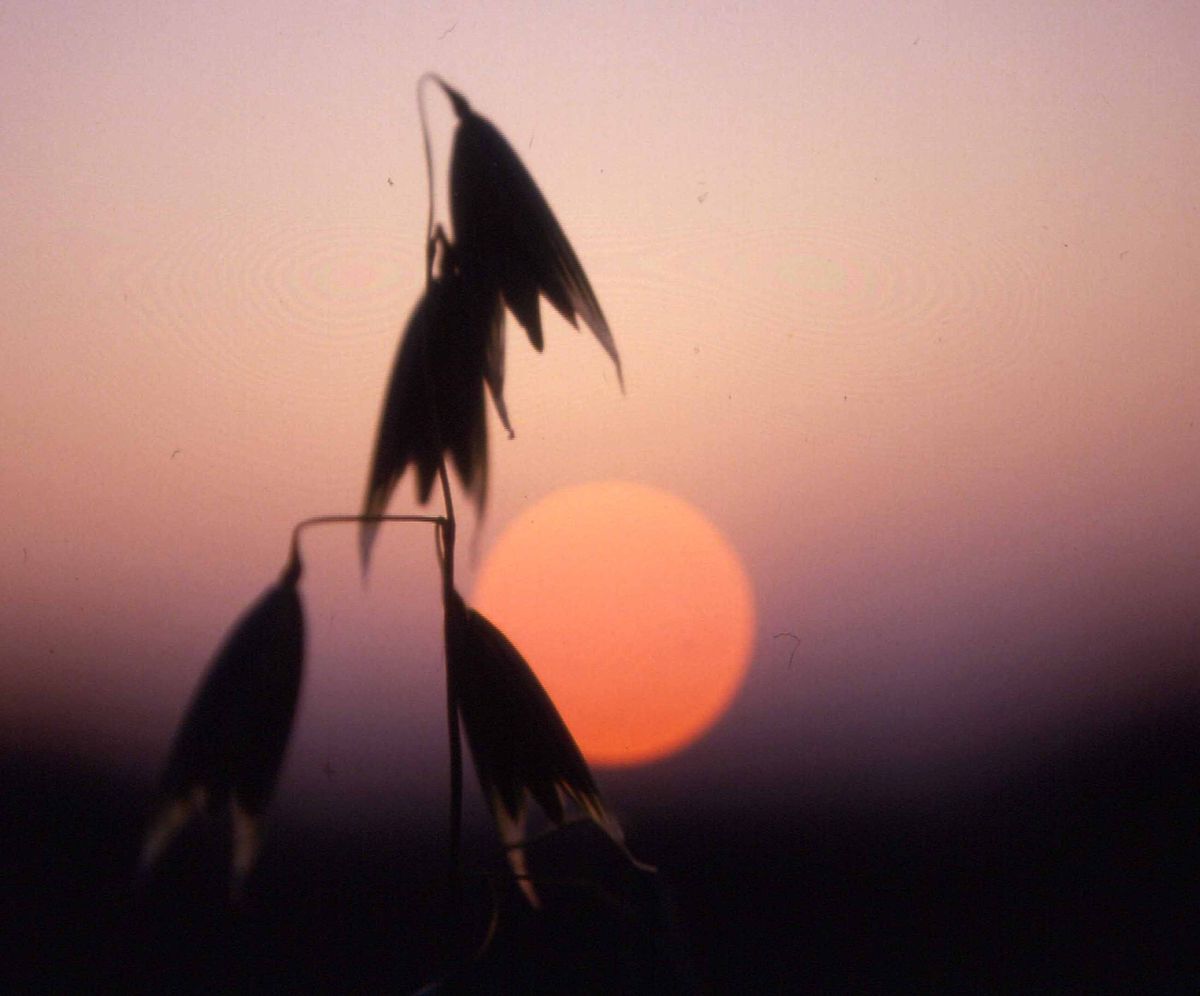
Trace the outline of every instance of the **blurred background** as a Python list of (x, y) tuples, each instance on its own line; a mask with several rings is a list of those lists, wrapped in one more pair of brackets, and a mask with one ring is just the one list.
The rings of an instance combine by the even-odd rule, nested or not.
[[(507, 399), (517, 438), (492, 425), (491, 501), (483, 521), (466, 521), (464, 588), (507, 522), (557, 487), (624, 479), (672, 492), (703, 512), (739, 554), (754, 589), (757, 630), (746, 681), (720, 722), (683, 752), (642, 767), (597, 771), (637, 853), (661, 868), (648, 936), (673, 938), (614, 980), (595, 977), (628, 928), (589, 907), (567, 941), (510, 902), (503, 935), (481, 970), (520, 990), (661, 991), (671, 983), (715, 992), (1018, 988), (1176, 989), (1195, 977), (1182, 926), (1195, 914), (1194, 846), (1200, 702), (1200, 402), (1200, 137), (1200, 14), (1194, 4), (668, 3), (583, 10), (572, 4), (102, 4), (45, 2), (0, 14), (0, 157), (8, 168), (0, 212), (0, 467), (5, 518), (0, 534), (0, 727), (6, 818), (4, 929), (24, 952), (9, 968), (27, 985), (105, 966), (163, 984), (270, 989), (272, 957), (297, 988), (416, 988), (438, 972), (446, 802), (440, 621), (431, 537), (419, 528), (385, 530), (364, 589), (352, 530), (329, 528), (307, 538), (308, 680), (261, 870), (235, 930), (212, 898), (186, 899), (205, 865), (173, 869), (179, 894), (129, 900), (127, 885), (156, 776), (190, 693), (231, 622), (283, 567), (291, 523), (307, 515), (358, 510), (385, 381), (404, 321), (422, 286), (426, 191), (414, 83), (436, 69), (504, 132), (539, 182), (590, 276), (621, 351), (627, 394), (597, 343), (546, 312), (546, 353), (537, 355), (510, 321)], [(438, 217), (454, 119), (431, 93)], [(469, 799), (471, 867), (500, 867), (481, 805)], [(553, 949), (578, 956), (525, 977)], [(407, 480), (392, 509), (412, 510)]]

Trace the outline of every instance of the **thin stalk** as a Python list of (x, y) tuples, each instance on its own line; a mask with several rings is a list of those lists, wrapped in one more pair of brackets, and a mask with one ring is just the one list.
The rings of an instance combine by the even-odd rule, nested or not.
[[(456, 894), (461, 883), (460, 847), (461, 843), (463, 781), (463, 763), (457, 688), (454, 672), (447, 659), (446, 678), (450, 773), (450, 843), (449, 852), (451, 881)], [(449, 641), (447, 608), (453, 593), (453, 559), (455, 526), (452, 519), (446, 518), (439, 523), (438, 530), (439, 561), (442, 568), (444, 616), (444, 640), (448, 654)]]
[(301, 532), (307, 528), (315, 525), (378, 522), (417, 522), (440, 526), (444, 520), (439, 516), (416, 515), (358, 514), (329, 514), (310, 517), (300, 521), (293, 528), (290, 549), (290, 558), (286, 571), (295, 571), (298, 577), (300, 567), (299, 544)]
[(293, 583), (299, 578), (302, 570), (300, 554), (300, 534), (308, 527), (327, 524), (350, 524), (395, 522), (431, 524), (438, 528), (444, 520), (439, 516), (417, 515), (360, 514), (329, 514), (309, 517), (295, 524), (292, 531), (289, 557), (282, 580)]
[(414, 522), (425, 523), (437, 526), (443, 522), (443, 518), (439, 516), (408, 514), (399, 515), (385, 514), (330, 514), (309, 517), (299, 522), (293, 527), (292, 539), (293, 549), (297, 546), (300, 534), (306, 528), (317, 525), (376, 522)]
[[(456, 524), (451, 491), (442, 445), (435, 384), (430, 369), (428, 346), (426, 342), (424, 360), (427, 393), (429, 398), (431, 421), (439, 457), (438, 470), (446, 516), (438, 523), (439, 565), (441, 570), (444, 616), (454, 592), (454, 563)], [(456, 894), (461, 874), (459, 853), (461, 836), (463, 775), (462, 751), (458, 712), (458, 696), (447, 657), (446, 680), (450, 770), (450, 875)], [(435, 73), (424, 73), (417, 83), (417, 102), (422, 132), (427, 178), (428, 205), (426, 235), (425, 283), (427, 293), (433, 281), (433, 265), (438, 238), (446, 238), (434, 225), (435, 201), (431, 146), (423, 98), (423, 87), (426, 82), (435, 82), (445, 90), (445, 84)]]
[(423, 139), (424, 156), (427, 176), (428, 206), (426, 234), (426, 251), (425, 272), (427, 289), (432, 278), (432, 267), (435, 249), (434, 225), (435, 202), (431, 147), (426, 114), (423, 99), (423, 87), (426, 82), (433, 82), (445, 89), (445, 84), (437, 74), (427, 71), (419, 79), (417, 85), (417, 103)]

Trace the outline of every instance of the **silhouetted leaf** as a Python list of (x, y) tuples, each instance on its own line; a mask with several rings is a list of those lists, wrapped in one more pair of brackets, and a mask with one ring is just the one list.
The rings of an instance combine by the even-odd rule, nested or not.
[(461, 94), (442, 83), (459, 118), (453, 146), (450, 170), (450, 205), (456, 245), (466, 267), (479, 268), (497, 283), (510, 310), (527, 332), (535, 348), (541, 351), (543, 343), (538, 297), (542, 293), (565, 319), (575, 326), (577, 316), (583, 320), (612, 359), (621, 381), (621, 365), (612, 334), (589, 282), (567, 238), (536, 183), (505, 138), (490, 121), (474, 112)]
[(275, 788), (292, 725), (302, 678), (304, 647), (304, 617), (297, 587), (302, 568), (295, 549), (278, 582), (266, 591), (231, 630), (195, 695), (174, 742), (160, 787), (161, 804), (145, 838), (142, 861), (144, 868), (154, 863), (178, 831), (196, 814), (228, 807), (233, 826), (234, 850), (232, 868), (235, 888), (250, 870), (257, 854), (260, 818)]
[[(486, 382), (504, 426), (512, 435), (502, 394), (504, 377), (503, 312), (496, 286), (456, 265), (454, 251), (447, 245), (441, 275), (433, 279), (412, 313), (398, 349), (384, 401), (364, 502), (364, 515), (382, 514), (395, 487), (411, 462), (416, 467), (418, 498), (422, 504), (428, 500), (443, 452), (448, 452), (463, 484), (481, 510), (486, 502), (488, 443), (484, 393)], [(360, 532), (362, 560), (365, 567), (378, 523), (366, 522)]]
[(585, 760), (545, 690), (518, 651), (498, 628), (454, 594), (446, 606), (447, 659), (464, 726), (483, 793), (492, 811), (512, 867), (530, 903), (538, 906), (538, 896), (527, 876), (522, 845), (526, 813), (526, 796), (532, 796), (555, 825), (563, 825), (566, 801), (571, 800), (624, 850), (622, 828), (605, 808)]

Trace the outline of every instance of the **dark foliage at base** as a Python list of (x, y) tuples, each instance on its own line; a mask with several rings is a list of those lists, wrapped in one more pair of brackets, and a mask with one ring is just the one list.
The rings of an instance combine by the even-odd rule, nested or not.
[(111, 989), (148, 992), (413, 991), (455, 964), (467, 966), (447, 979), (442, 992), (671, 992), (696, 984), (702, 992), (1192, 991), (1200, 966), (1193, 942), (1200, 808), (1200, 710), (1181, 707), (1054, 756), (1001, 785), (898, 807), (809, 807), (680, 806), (628, 827), (635, 842), (653, 842), (659, 877), (647, 879), (617, 859), (597, 828), (584, 824), (529, 849), (535, 875), (603, 881), (620, 901), (574, 884), (540, 885), (552, 912), (530, 910), (511, 883), (499, 887), (501, 927), (484, 957), (466, 965), (492, 911), (491, 891), (479, 878), (466, 877), (462, 916), (450, 915), (440, 825), (409, 836), (357, 827), (338, 837), (304, 835), (280, 820), (238, 910), (229, 909), (221, 866), (229, 856), (218, 822), (192, 825), (146, 893), (130, 891), (144, 795), (112, 783), (102, 772), (5, 760), (0, 787), (10, 816), (5, 851), (2, 988), (21, 992)]

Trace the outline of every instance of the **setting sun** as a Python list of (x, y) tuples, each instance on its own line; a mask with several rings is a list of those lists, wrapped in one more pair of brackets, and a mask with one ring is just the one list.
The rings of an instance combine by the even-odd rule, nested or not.
[(661, 758), (691, 743), (719, 718), (740, 686), (748, 664), (755, 615), (751, 587), (736, 551), (704, 516), (677, 496), (626, 481), (573, 486), (553, 493), (512, 521), (487, 557), (476, 582), (474, 605), (505, 631), (536, 671), (590, 762), (606, 765), (630, 765)]

